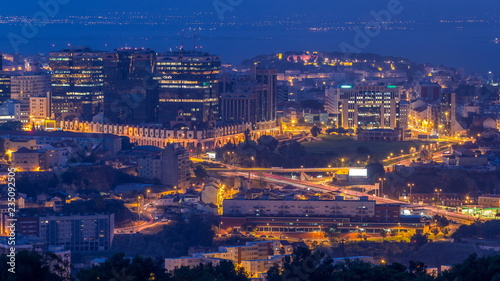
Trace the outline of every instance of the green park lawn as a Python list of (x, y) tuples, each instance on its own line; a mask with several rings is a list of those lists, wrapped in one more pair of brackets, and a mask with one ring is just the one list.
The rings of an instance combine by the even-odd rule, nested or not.
[(348, 136), (330, 135), (320, 135), (319, 137), (324, 141), (319, 141), (303, 142), (302, 144), (308, 152), (321, 154), (334, 152), (339, 155), (343, 155), (356, 154), (358, 147), (363, 147), (368, 148), (371, 152), (377, 154), (380, 158), (385, 158), (392, 153), (396, 156), (401, 154), (402, 149), (406, 155), (411, 147), (416, 147), (429, 142), (421, 141), (417, 141), (385, 142), (375, 142), (357, 141)]

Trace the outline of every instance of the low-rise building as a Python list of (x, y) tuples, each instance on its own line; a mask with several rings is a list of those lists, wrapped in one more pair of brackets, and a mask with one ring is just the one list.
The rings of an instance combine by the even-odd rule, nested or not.
[(25, 131), (4, 131), (0, 137), (6, 141), (6, 148), (11, 150), (11, 144), (16, 143), (9, 140), (21, 140), (28, 141), (33, 140), (36, 142), (36, 146), (30, 144), (30, 148), (35, 149), (43, 147), (44, 145), (71, 140), (83, 147), (97, 147), (104, 151), (108, 152), (111, 156), (115, 156), (117, 152), (122, 151), (122, 141), (121, 137), (115, 135), (107, 134), (73, 133), (75, 132), (59, 131), (50, 132), (46, 131), (35, 131), (31, 132)]
[(1, 103), (0, 104), (0, 123), (4, 123), (10, 121), (21, 121), (21, 102), (17, 100), (13, 100), (11, 99)]
[(395, 130), (389, 129), (374, 129), (372, 130), (364, 130), (357, 135), (357, 140), (360, 141), (389, 141), (391, 142), (396, 141), (400, 141), (404, 139), (403, 132), (402, 130), (396, 129)]
[(201, 253), (197, 253), (190, 257), (170, 258), (165, 259), (165, 267), (167, 271), (172, 271), (177, 268), (184, 266), (192, 267), (201, 264), (206, 264), (211, 263), (214, 265), (218, 264), (221, 260), (227, 260), (232, 261), (235, 265), (243, 267), (247, 273), (249, 273), (251, 277), (257, 277), (259, 274), (267, 272), (274, 264), (281, 264), (284, 258), (284, 255), (279, 255), (281, 245), (279, 241), (258, 241), (256, 242), (248, 242), (244, 245), (236, 246), (229, 246), (219, 247), (219, 252)]
[(48, 156), (46, 151), (34, 150), (29, 149), (24, 147), (12, 153), (12, 166), (20, 171), (35, 171), (46, 170), (49, 166)]
[(486, 195), (478, 196), (478, 205), (488, 207), (496, 208), (500, 208), (500, 195), (494, 195), (488, 194), (490, 195)]
[(338, 196), (333, 200), (319, 200), (319, 198), (314, 198), (311, 200), (295, 200), (290, 198), (280, 199), (269, 199), (264, 196), (259, 199), (245, 199), (240, 197), (235, 199), (226, 199), (223, 203), (223, 216), (280, 216), (284, 217), (289, 216), (306, 216), (316, 217), (320, 216), (339, 217), (345, 217), (356, 218), (362, 220), (374, 216), (375, 207), (376, 201), (370, 200), (365, 196), (360, 197), (360, 200), (344, 200), (344, 197)]
[(191, 175), (191, 162), (189, 158), (189, 154), (187, 150), (183, 148), (180, 144), (175, 143), (167, 146), (158, 152), (148, 154), (138, 160), (138, 176), (149, 179), (158, 180), (163, 184), (182, 189), (188, 188)]

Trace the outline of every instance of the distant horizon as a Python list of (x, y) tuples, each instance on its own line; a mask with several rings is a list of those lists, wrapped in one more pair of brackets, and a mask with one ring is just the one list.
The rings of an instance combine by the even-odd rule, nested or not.
[[(84, 3), (71, 1), (55, 9), (44, 26), (40, 27), (34, 36), (19, 46), (19, 53), (33, 54), (61, 49), (69, 44), (88, 46), (98, 50), (114, 49), (123, 46), (147, 47), (159, 52), (177, 48), (180, 44), (182, 30), (186, 30), (186, 46), (192, 46), (191, 29), (197, 29), (198, 44), (203, 46), (202, 50), (221, 56), (224, 62), (235, 64), (259, 55), (283, 52), (290, 50), (302, 50), (331, 52), (340, 51), (339, 45), (344, 42), (352, 44), (358, 28), (363, 29), (367, 23), (374, 20), (373, 14), (380, 13), (392, 3), (397, 3), (402, 9), (400, 13), (392, 15), (390, 20), (370, 42), (362, 48), (362, 52), (382, 55), (403, 57), (418, 63), (429, 63), (457, 68), (464, 68), (466, 73), (486, 73), (492, 70), (497, 78), (500, 73), (500, 43), (494, 43), (500, 36), (500, 14), (493, 12), (499, 9), (498, 0), (483, 0), (480, 4), (465, 0), (422, 0), (418, 1), (394, 0), (340, 0), (333, 2), (313, 0), (307, 3), (296, 0), (276, 0), (271, 2), (262, 0), (234, 1), (229, 5), (227, 0), (208, 1), (204, 0), (175, 1), (171, 0), (149, 0), (138, 5), (136, 1), (126, 0), (118, 2), (89, 0)], [(0, 32), (5, 40), (0, 40), (0, 51), (7, 53), (15, 52), (7, 37), (10, 32), (21, 36), (23, 27), (37, 12), (44, 11), (38, 4), (25, 0), (19, 0), (0, 11)]]

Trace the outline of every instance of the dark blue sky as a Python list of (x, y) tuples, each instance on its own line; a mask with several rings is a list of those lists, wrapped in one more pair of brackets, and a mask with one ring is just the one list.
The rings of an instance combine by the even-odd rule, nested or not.
[[(346, 42), (352, 44), (356, 34), (354, 27), (364, 28), (362, 21), (373, 20), (369, 12), (385, 9), (389, 2), (398, 0), (240, 0), (241, 4), (225, 15), (226, 19), (221, 22), (214, 7), (214, 1), (225, 3), (238, 0), (70, 0), (69, 4), (61, 5), (57, 18), (68, 19), (68, 16), (107, 16), (102, 20), (79, 19), (73, 24), (52, 24), (41, 28), (34, 38), (19, 47), (22, 53), (46, 52), (63, 48), (69, 44), (107, 50), (124, 46), (149, 47), (158, 51), (163, 51), (180, 46), (181, 30), (195, 27), (203, 29), (197, 34), (204, 50), (221, 55), (226, 62), (237, 63), (256, 55), (288, 51), (312, 50), (319, 51), (339, 51), (339, 44)], [(500, 0), (399, 0), (404, 10), (393, 18), (397, 22), (374, 38), (362, 51), (384, 55), (402, 56), (420, 62), (427, 62), (465, 68), (468, 72), (473, 71), (483, 72), (493, 70), (500, 74), (500, 44), (494, 44), (494, 39), (500, 37)], [(13, 0), (0, 9), (0, 16), (25, 16), (29, 18), (41, 9), (37, 0)], [(0, 24), (0, 34), (21, 33), (19, 21), (15, 24)], [(11, 52), (12, 47), (7, 40), (0, 40), (0, 51)], [(139, 19), (134, 18), (133, 12), (146, 12), (152, 16)], [(319, 27), (334, 27), (323, 32), (312, 31)], [(108, 16), (115, 13), (126, 13), (117, 19)], [(460, 20), (453, 23), (443, 23), (439, 20)], [(460, 22), (474, 19), (486, 22)], [(351, 26), (350, 21), (356, 22)], [(150, 25), (159, 22), (159, 25)]]
[[(388, 0), (267, 0), (242, 0), (242, 4), (235, 8), (234, 15), (260, 16), (267, 15), (278, 15), (282, 16), (291, 14), (304, 13), (321, 16), (332, 15), (357, 18), (365, 16), (372, 10), (378, 10), (387, 5)], [(144, 11), (155, 13), (164, 13), (166, 9), (172, 8), (177, 9), (177, 13), (188, 14), (196, 11), (201, 12), (214, 12), (213, 0), (146, 0), (142, 1), (132, 0), (72, 0), (61, 9), (61, 15), (82, 15), (89, 14), (90, 10), (111, 10), (119, 12)], [(495, 16), (500, 9), (500, 1), (495, 0), (401, 0), (401, 4), (405, 7), (404, 17), (423, 19), (428, 17), (433, 18), (456, 16)], [(24, 15), (29, 16), (40, 9), (37, 4), (38, 0), (15, 0), (3, 5), (0, 15)], [(226, 0), (219, 0), (226, 3)]]

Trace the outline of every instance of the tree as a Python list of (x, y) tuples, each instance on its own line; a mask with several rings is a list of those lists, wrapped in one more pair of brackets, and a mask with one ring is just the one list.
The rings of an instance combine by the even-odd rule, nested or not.
[[(206, 264), (201, 264), (197, 266), (193, 267), (184, 267), (178, 268), (171, 272), (171, 278), (168, 280), (175, 281), (224, 281), (228, 280), (235, 281), (248, 281), (247, 275), (242, 268), (237, 269), (231, 261), (225, 260), (221, 260), (218, 265)], [(139, 280), (143, 279), (136, 279)]]
[(431, 160), (433, 156), (432, 152), (431, 152), (428, 150), (422, 150), (420, 153), (420, 158), (423, 160)]
[(271, 152), (272, 152), (277, 148), (279, 144), (278, 140), (277, 140), (272, 136), (266, 135), (262, 135), (257, 141), (258, 144), (265, 147)]
[(443, 272), (441, 276), (438, 276), (437, 281), (458, 280), (493, 280), (498, 281), (500, 276), (500, 256), (496, 255), (478, 258), (476, 254), (471, 254), (463, 263), (455, 265), (450, 270)]
[(64, 280), (61, 277), (50, 271), (49, 265), (45, 263), (42, 256), (35, 252), (27, 251), (21, 251), (16, 254), (15, 269), (15, 273), (13, 274), (7, 270), (11, 267), (7, 263), (11, 259), (5, 255), (0, 255), (0, 280), (5, 281), (30, 280), (35, 281), (60, 281)]
[(435, 215), (433, 218), (436, 222), (437, 227), (442, 228), (449, 226), (449, 221), (445, 216)]
[(424, 235), (419, 233), (417, 233), (413, 235), (410, 240), (411, 240), (412, 244), (413, 242), (417, 247), (417, 248), (427, 243), (428, 242), (428, 238)]
[(387, 235), (387, 233), (385, 229), (381, 229), (379, 233), (379, 234), (383, 239), (384, 240)]
[(484, 238), (491, 239), (497, 239), (500, 234), (500, 221), (496, 220), (491, 220), (493, 221), (487, 221), (482, 224), (482, 231)]
[(130, 138), (128, 137), (122, 136), (121, 138), (122, 146), (122, 150), (130, 150), (136, 145), (130, 142)]
[(431, 229), (431, 233), (435, 236), (437, 236), (439, 233), (440, 232), (438, 228), (436, 227)]
[(408, 271), (414, 275), (422, 275), (426, 273), (426, 269), (427, 267), (423, 262), (419, 262), (411, 261), (409, 263)]
[(244, 132), (244, 135), (245, 143), (247, 143), (251, 140), (251, 136), (250, 135), (251, 131), (248, 129), (247, 128)]
[(253, 232), (257, 232), (258, 228), (256, 224), (254, 223), (246, 223), (242, 225), (240, 229), (241, 229), (242, 232), (248, 232), (252, 233)]
[(340, 232), (337, 226), (338, 225), (331, 225), (327, 227), (323, 229), (323, 230), (325, 237), (329, 238), (330, 241), (336, 241), (337, 238), (340, 237)]
[(331, 134), (338, 131), (337, 130), (337, 129), (333, 127), (331, 128), (326, 129), (326, 133), (330, 135)]
[(200, 181), (204, 180), (208, 175), (204, 167), (200, 165), (197, 165), (195, 169), (194, 168), (194, 173), (197, 179)]
[(193, 214), (184, 219), (175, 221), (164, 227), (165, 228), (154, 236), (155, 241), (162, 244), (165, 248), (169, 249), (168, 257), (175, 257), (187, 255), (190, 247), (198, 246), (201, 247), (208, 247), (213, 245), (213, 239), (215, 235), (214, 226), (218, 224), (215, 217)]
[(291, 257), (286, 257), (282, 267), (274, 266), (268, 272), (268, 281), (296, 280), (322, 281), (353, 280), (382, 281), (416, 281), (433, 280), (432, 277), (422, 274), (426, 268), (423, 263), (411, 263), (412, 272), (408, 271), (407, 267), (398, 263), (394, 263), (380, 266), (358, 260), (351, 260), (347, 259), (342, 262), (338, 262), (334, 264), (331, 258), (320, 252), (316, 252), (312, 253), (309, 249), (301, 248), (297, 248), (294, 252)]
[(474, 222), (473, 224), (469, 225), (462, 225), (450, 236), (455, 240), (459, 241), (463, 238), (474, 238), (483, 237), (482, 231), (483, 223), (479, 222)]
[(367, 170), (368, 178), (373, 179), (377, 178), (384, 175), (385, 174), (385, 170), (383, 164), (379, 163), (370, 163), (365, 167)]
[(315, 137), (316, 137), (321, 133), (322, 129), (321, 129), (315, 125), (311, 128), (311, 130), (310, 131), (312, 136)]
[(100, 280), (104, 281), (125, 280), (142, 280), (146, 281), (151, 280), (167, 280), (166, 275), (162, 273), (161, 264), (159, 264), (150, 258), (144, 258), (136, 255), (133, 259), (125, 258), (125, 253), (116, 253), (110, 258), (106, 260), (103, 264), (86, 269), (83, 269), (78, 272), (76, 276), (81, 281), (91, 281)]
[(18, 131), (22, 131), (23, 129), (23, 124), (19, 121), (8, 121), (0, 125), (0, 130), (5, 130)]

